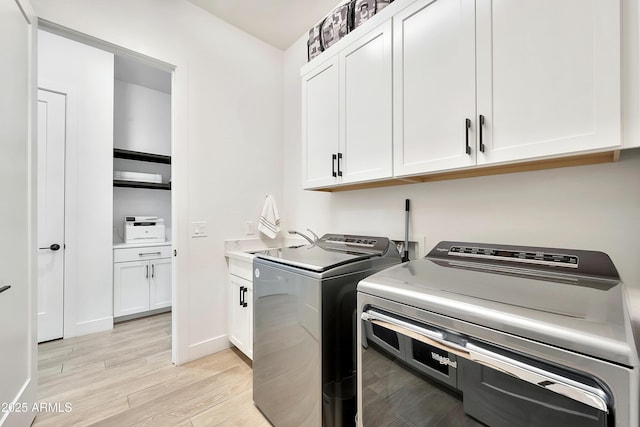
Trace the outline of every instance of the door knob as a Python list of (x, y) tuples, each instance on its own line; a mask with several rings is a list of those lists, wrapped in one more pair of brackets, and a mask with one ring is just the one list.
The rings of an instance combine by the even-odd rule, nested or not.
[(48, 247), (44, 247), (38, 249), (49, 249), (53, 251), (56, 251), (60, 249), (62, 247), (58, 244), (54, 243), (55, 244), (52, 244)]

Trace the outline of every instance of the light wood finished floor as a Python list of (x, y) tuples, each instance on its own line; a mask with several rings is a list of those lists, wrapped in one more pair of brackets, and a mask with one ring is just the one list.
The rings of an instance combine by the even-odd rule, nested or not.
[[(271, 426), (252, 403), (252, 371), (247, 359), (236, 350), (229, 349), (181, 366), (171, 364), (171, 315), (168, 313), (114, 325), (114, 330), (75, 338), (39, 344), (38, 400), (49, 405), (50, 409), (38, 413), (34, 426), (127, 426), (140, 425), (163, 426)], [(70, 405), (70, 411), (65, 412), (65, 405)]]

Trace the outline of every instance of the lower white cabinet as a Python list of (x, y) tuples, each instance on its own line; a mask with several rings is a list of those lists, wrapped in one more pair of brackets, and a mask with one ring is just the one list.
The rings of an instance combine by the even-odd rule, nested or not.
[(149, 287), (149, 309), (152, 310), (172, 306), (172, 293), (171, 280), (172, 262), (171, 257), (167, 259), (158, 259), (150, 262), (151, 272)]
[(253, 288), (251, 272), (252, 270), (252, 259), (243, 259), (229, 258), (229, 290), (230, 294), (229, 321), (229, 341), (251, 359), (253, 358), (252, 350), (253, 346)]
[(171, 272), (172, 267), (171, 250), (170, 246), (161, 246), (157, 247), (131, 248), (122, 248), (114, 249), (114, 269), (113, 314), (114, 318), (132, 315), (169, 307), (172, 305)]

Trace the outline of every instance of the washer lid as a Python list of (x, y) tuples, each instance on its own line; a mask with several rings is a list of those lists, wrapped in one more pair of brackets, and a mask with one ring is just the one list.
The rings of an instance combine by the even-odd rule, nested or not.
[(272, 261), (281, 264), (294, 266), (303, 269), (320, 273), (339, 266), (374, 257), (377, 254), (350, 251), (336, 250), (322, 247), (315, 245), (302, 245), (255, 252), (256, 257)]

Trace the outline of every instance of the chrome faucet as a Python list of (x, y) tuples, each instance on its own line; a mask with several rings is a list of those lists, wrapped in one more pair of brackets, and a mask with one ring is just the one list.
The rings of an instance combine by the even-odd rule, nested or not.
[(311, 244), (315, 244), (318, 240), (319, 238), (311, 229), (307, 228), (307, 232), (308, 231), (313, 235), (314, 239), (312, 239), (303, 233), (296, 230), (288, 230), (289, 235), (290, 234), (297, 234), (301, 236), (305, 239)]

